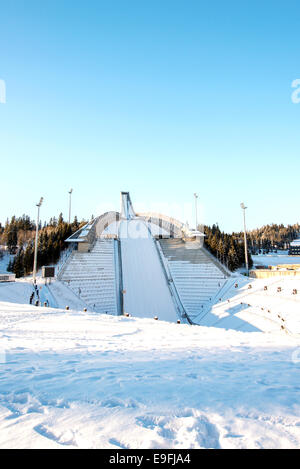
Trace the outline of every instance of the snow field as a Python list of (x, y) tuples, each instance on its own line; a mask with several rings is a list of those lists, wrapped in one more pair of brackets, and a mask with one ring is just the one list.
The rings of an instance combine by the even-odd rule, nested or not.
[(267, 448), (282, 447), (295, 448), (300, 446), (299, 364), (292, 360), (292, 355), (300, 346), (299, 339), (275, 332), (271, 333), (226, 331), (222, 329), (174, 324), (150, 319), (136, 319), (46, 308), (2, 302), (0, 306), (0, 341), (5, 358), (0, 365), (0, 447), (65, 448)]

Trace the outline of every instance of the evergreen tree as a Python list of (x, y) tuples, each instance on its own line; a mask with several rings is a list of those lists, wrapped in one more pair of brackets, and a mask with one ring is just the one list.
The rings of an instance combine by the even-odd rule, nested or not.
[(27, 275), (31, 273), (33, 269), (34, 252), (33, 243), (29, 243), (26, 248), (24, 252), (23, 261), (23, 265), (25, 274)]
[(235, 247), (233, 241), (228, 252), (228, 258), (227, 256), (228, 262), (228, 266), (229, 270), (233, 271), (237, 269), (239, 266), (239, 261)]
[(14, 259), (13, 263), (12, 268), (13, 273), (15, 273), (17, 278), (22, 277), (24, 274), (24, 255), (23, 248), (21, 248), (18, 252)]
[(76, 215), (74, 218), (74, 220), (72, 224), (72, 229), (73, 231), (77, 231), (79, 228), (79, 223)]
[(12, 272), (13, 270), (12, 271), (13, 267), (13, 262), (10, 260), (7, 267), (7, 272)]
[(58, 221), (58, 225), (62, 225), (64, 221), (63, 219), (63, 215), (61, 212), (59, 215)]
[(224, 263), (225, 255), (225, 248), (224, 243), (221, 237), (218, 242), (217, 249), (218, 256), (222, 263)]
[(7, 234), (7, 246), (10, 254), (13, 254), (15, 251), (17, 247), (18, 238), (17, 233), (17, 228), (15, 224), (13, 224)]

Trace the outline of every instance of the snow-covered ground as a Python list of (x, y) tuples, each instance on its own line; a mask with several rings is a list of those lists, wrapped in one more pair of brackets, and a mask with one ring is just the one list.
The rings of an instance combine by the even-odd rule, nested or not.
[(4, 257), (0, 258), (0, 274), (6, 274), (7, 272), (7, 267), (9, 263), (9, 261), (13, 259), (14, 256), (9, 254), (8, 252), (2, 251), (3, 252), (3, 256)]
[(210, 328), (175, 324), (153, 320), (106, 316), (97, 314), (41, 308), (2, 302), (0, 306), (0, 337), (2, 349), (0, 368), (0, 448), (56, 448), (65, 447), (88, 448), (295, 448), (300, 446), (299, 364), (297, 359), (300, 345), (300, 340), (280, 333), (247, 333)]
[[(270, 332), (274, 331), (276, 332), (281, 331), (284, 326), (283, 332), (293, 335), (300, 335), (300, 281), (299, 277), (282, 277), (278, 278), (274, 277), (267, 279), (249, 279), (241, 276), (233, 279), (229, 283), (229, 287), (225, 286), (220, 295), (219, 301), (213, 306), (209, 312), (203, 315), (200, 314), (196, 321), (202, 325), (228, 329), (241, 330), (246, 332), (257, 331)], [(295, 288), (299, 293), (296, 295), (291, 294)], [(236, 283), (239, 288), (234, 288)], [(281, 292), (277, 291), (280, 286)]]
[[(43, 305), (44, 301), (48, 301), (51, 307), (65, 308), (67, 305), (71, 309), (79, 309), (83, 310), (87, 306), (79, 297), (75, 295), (73, 291), (61, 282), (57, 281), (53, 281), (50, 285), (45, 286), (45, 282), (41, 277), (41, 273), (39, 270), (37, 278), (37, 282), (41, 304)], [(33, 286), (32, 277), (28, 276), (9, 283), (0, 283), (0, 301), (25, 304), (29, 304), (30, 296), (33, 290)], [(35, 296), (33, 303), (34, 304), (37, 297)]]
[(28, 304), (28, 298), (32, 289), (30, 278), (7, 284), (0, 284), (0, 448), (7, 448), (211, 448), (296, 448), (300, 446), (300, 323), (298, 295), (290, 295), (293, 287), (300, 289), (300, 280), (281, 278), (282, 292), (277, 293), (278, 279), (268, 279), (268, 291), (263, 290), (266, 280), (251, 280), (252, 289), (248, 289), (248, 280), (243, 277), (236, 277), (239, 287), (224, 288), (221, 299), (203, 320), (204, 326), (179, 325), (151, 319), (117, 317), (82, 311), (85, 305), (62, 283), (54, 281), (50, 287), (52, 301), (63, 309), (67, 303), (73, 310), (35, 307)]
[(252, 255), (253, 263), (254, 265), (263, 264), (261, 265), (271, 266), (275, 266), (281, 264), (300, 264), (300, 256), (290, 256), (288, 255), (288, 251), (278, 251), (277, 253), (271, 252), (268, 254), (264, 254)]

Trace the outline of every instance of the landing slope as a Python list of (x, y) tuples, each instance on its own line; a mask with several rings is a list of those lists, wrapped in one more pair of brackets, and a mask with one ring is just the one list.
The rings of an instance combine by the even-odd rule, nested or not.
[(165, 320), (173, 322), (177, 320), (177, 316), (171, 295), (158, 255), (153, 239), (147, 227), (146, 222), (134, 219), (122, 221), (120, 225), (121, 254), (122, 260), (123, 286), (126, 292), (124, 296), (124, 301), (125, 311), (136, 317), (151, 317), (158, 316), (161, 320)]

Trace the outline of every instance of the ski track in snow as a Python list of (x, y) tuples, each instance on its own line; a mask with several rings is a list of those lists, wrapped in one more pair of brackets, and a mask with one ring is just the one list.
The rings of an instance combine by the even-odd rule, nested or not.
[(214, 328), (172, 324), (151, 319), (136, 319), (46, 308), (2, 302), (0, 306), (0, 394), (0, 447), (31, 448), (294, 448), (300, 447), (299, 364), (292, 361), (292, 353), (300, 347), (300, 339), (283, 334), (254, 332), (248, 333)]

